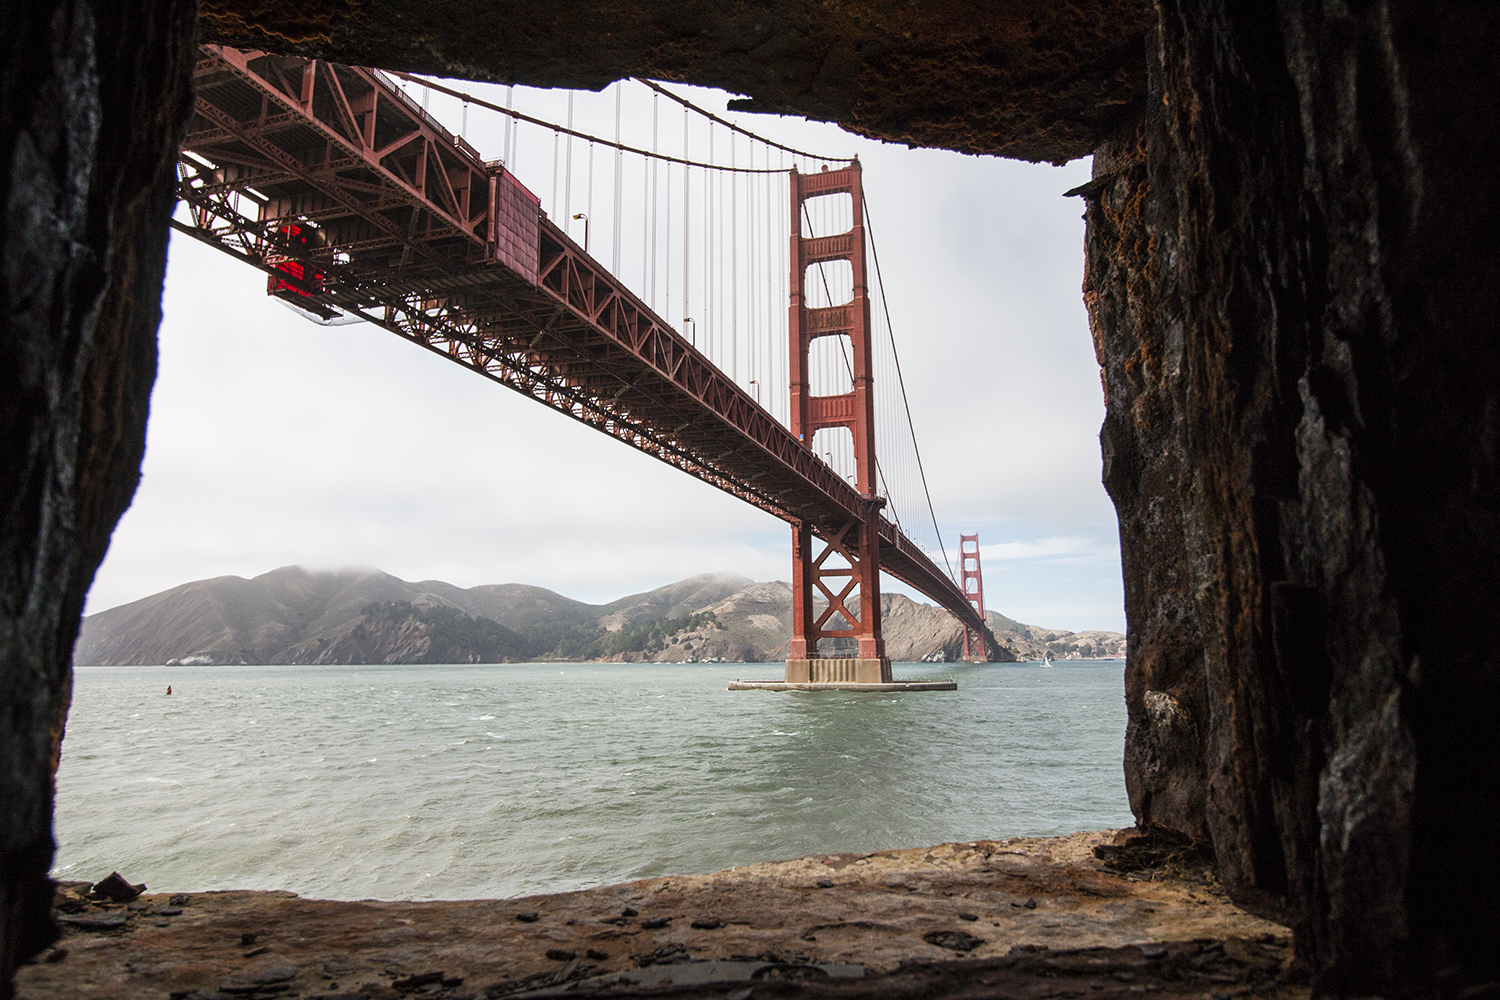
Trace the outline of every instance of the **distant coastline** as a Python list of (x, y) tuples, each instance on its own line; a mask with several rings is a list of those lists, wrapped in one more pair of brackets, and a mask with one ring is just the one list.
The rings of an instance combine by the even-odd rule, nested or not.
[[(758, 582), (732, 574), (704, 574), (603, 605), (588, 605), (540, 587), (506, 584), (461, 588), (439, 581), (409, 582), (375, 569), (317, 573), (294, 565), (248, 579), (230, 576), (194, 581), (84, 618), (74, 659), (79, 665), (377, 664), (544, 662), (772, 662), (786, 659), (791, 629), (791, 590), (784, 581)], [(888, 655), (900, 662), (957, 660), (962, 653), (962, 631), (947, 611), (890, 593), (881, 599)], [(1125, 636), (1104, 630), (1073, 632), (1024, 624), (990, 611), (986, 620), (1000, 646), (1000, 661), (1040, 660), (1049, 651), (1054, 660), (1124, 658)]]

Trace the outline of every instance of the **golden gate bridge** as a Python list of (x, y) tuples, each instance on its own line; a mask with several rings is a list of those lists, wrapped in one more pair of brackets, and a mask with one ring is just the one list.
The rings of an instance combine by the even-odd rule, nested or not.
[[(880, 625), (880, 572), (886, 572), (951, 611), (964, 626), (964, 657), (986, 661), (995, 641), (985, 628), (976, 536), (962, 539), (959, 576), (948, 564), (915, 441), (857, 159), (816, 156), (755, 135), (652, 82), (636, 82), (651, 99), (651, 143), (622, 136), (623, 84), (614, 85), (614, 138), (574, 129), (571, 96), (567, 123), (549, 122), (427, 79), (206, 44), (195, 67), (195, 112), (179, 158), (179, 196), (192, 220), (173, 219), (174, 228), (266, 271), (269, 292), (319, 323), (369, 321), (780, 517), (793, 527), (793, 636), (783, 685), (895, 686)], [(408, 88), (454, 97), (505, 117), (504, 157), (491, 160), (438, 122)], [(522, 153), (545, 168), (551, 137), (549, 208), (515, 173)], [(683, 113), (680, 150), (662, 141), (663, 103)], [(629, 260), (626, 242), (639, 239), (638, 280)], [(589, 251), (607, 236), (610, 266)], [(575, 145), (583, 193), (575, 206)]]

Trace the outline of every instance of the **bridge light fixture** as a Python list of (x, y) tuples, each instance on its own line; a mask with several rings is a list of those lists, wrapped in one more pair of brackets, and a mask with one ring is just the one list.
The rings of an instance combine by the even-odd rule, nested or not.
[(586, 213), (580, 212), (572, 216), (572, 220), (582, 220), (585, 224), (583, 246), (586, 255), (589, 251), (589, 219)]

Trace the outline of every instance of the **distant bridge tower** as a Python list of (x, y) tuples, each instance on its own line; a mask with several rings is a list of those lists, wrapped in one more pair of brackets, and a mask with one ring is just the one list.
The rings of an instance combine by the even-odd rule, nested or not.
[[(961, 535), (960, 559), (961, 563), (961, 588), (965, 596), (976, 611), (981, 622), (984, 621), (985, 611), (984, 607), (978, 533), (971, 535)], [(989, 662), (985, 633), (964, 625), (964, 659), (973, 662)]]
[[(892, 675), (881, 631), (879, 520), (885, 501), (876, 494), (875, 437), (870, 306), (867, 288), (861, 169), (857, 160), (842, 169), (809, 174), (791, 170), (791, 262), (789, 320), (790, 430), (810, 449), (819, 429), (846, 428), (852, 435), (856, 469), (856, 489), (865, 502), (864, 518), (851, 518), (836, 530), (826, 530), (820, 553), (814, 558), (814, 536), (807, 522), (793, 521), (793, 634), (785, 672), (786, 682), (891, 683)], [(852, 378), (851, 391), (839, 395), (813, 396), (809, 375), (810, 345), (815, 338), (847, 336)], [(812, 309), (805, 304), (808, 269), (818, 263), (848, 261), (852, 269), (852, 299), (847, 303)], [(808, 199), (845, 194), (852, 200), (852, 227), (847, 233), (802, 237), (803, 205)], [(820, 638), (852, 638), (858, 641), (855, 657), (820, 657)], [(828, 602), (820, 614), (814, 606), (814, 589)], [(857, 592), (858, 613), (850, 607)]]

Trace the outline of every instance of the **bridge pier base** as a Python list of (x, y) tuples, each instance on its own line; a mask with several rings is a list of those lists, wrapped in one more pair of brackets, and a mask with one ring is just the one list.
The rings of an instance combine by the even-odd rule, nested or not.
[(886, 657), (864, 658), (795, 658), (786, 660), (785, 680), (733, 680), (727, 686), (732, 690), (887, 692), (908, 691), (933, 691), (956, 690), (956, 681), (952, 679), (922, 680), (897, 680), (893, 678), (890, 660)]
[(830, 658), (787, 659), (785, 669), (785, 682), (790, 683), (811, 683), (826, 684), (845, 683), (868, 684), (889, 684), (894, 682), (889, 658)]

